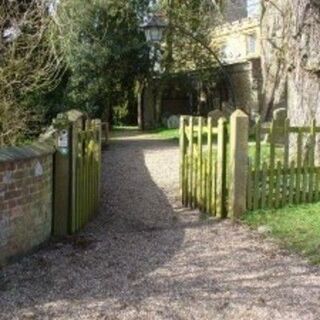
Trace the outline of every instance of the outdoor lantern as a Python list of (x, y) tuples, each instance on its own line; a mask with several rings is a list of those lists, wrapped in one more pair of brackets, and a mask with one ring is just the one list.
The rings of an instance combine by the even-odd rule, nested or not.
[(167, 23), (160, 14), (155, 14), (151, 16), (150, 16), (142, 26), (141, 24), (141, 28), (144, 30), (146, 38), (147, 41), (153, 43), (158, 43), (162, 41), (164, 31), (167, 27)]

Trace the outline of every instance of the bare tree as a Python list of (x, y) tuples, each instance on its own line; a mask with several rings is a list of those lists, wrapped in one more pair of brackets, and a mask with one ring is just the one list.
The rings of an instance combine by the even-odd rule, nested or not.
[(50, 38), (50, 27), (53, 21), (46, 3), (41, 0), (0, 0), (0, 146), (15, 144), (23, 136), (28, 132), (28, 124), (34, 115), (34, 110), (26, 106), (25, 101), (28, 96), (35, 92), (46, 91), (55, 87), (61, 76), (61, 62), (57, 56), (55, 48)]
[[(320, 4), (319, 0), (263, 0), (262, 29), (262, 39), (264, 78), (264, 102), (263, 115), (265, 119), (270, 118), (273, 110), (279, 107), (287, 107), (290, 120), (292, 125), (299, 126), (309, 126), (315, 118), (320, 125), (320, 49), (319, 45), (320, 37)], [(316, 149), (318, 163), (320, 160), (320, 140), (318, 136)], [(293, 152), (296, 148), (296, 137), (291, 135), (290, 143), (292, 147)], [(312, 140), (307, 139), (307, 134), (303, 139), (306, 149)]]
[(320, 89), (320, 49), (319, 45), (320, 37), (320, 2), (317, 0), (263, 0), (262, 28), (262, 40), (264, 75), (264, 92), (265, 100), (263, 113), (265, 118), (270, 117), (272, 110), (278, 107), (283, 107), (288, 106), (288, 113), (293, 123), (297, 125), (302, 125), (309, 124), (313, 118), (316, 118), (320, 124), (320, 97), (319, 93)]

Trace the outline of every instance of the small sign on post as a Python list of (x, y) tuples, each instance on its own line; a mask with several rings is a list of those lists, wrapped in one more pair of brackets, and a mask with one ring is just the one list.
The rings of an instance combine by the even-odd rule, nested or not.
[(70, 186), (71, 180), (70, 163), (70, 159), (72, 152), (70, 148), (70, 133), (71, 131), (69, 123), (64, 128), (62, 127), (59, 128), (56, 141), (56, 146), (57, 152), (55, 153), (54, 162), (55, 169), (54, 172), (54, 209), (53, 228), (53, 232), (54, 236), (64, 236), (68, 234), (69, 226), (70, 202)]
[(58, 136), (57, 147), (60, 153), (64, 155), (67, 155), (69, 152), (69, 133), (68, 129), (64, 129), (60, 131)]

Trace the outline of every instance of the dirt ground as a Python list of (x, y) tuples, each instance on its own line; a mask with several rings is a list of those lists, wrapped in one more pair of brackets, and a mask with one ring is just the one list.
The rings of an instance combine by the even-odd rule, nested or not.
[(274, 243), (240, 225), (233, 226), (230, 222), (204, 218), (196, 211), (187, 210), (181, 207), (178, 194), (178, 147), (173, 142), (152, 140), (147, 135), (138, 136), (131, 132), (129, 138), (120, 135), (104, 153), (103, 174), (103, 197), (99, 215), (81, 234), (60, 242), (52, 243), (17, 263), (0, 270), (0, 319), (176, 319), (241, 320), (260, 319), (285, 320), (320, 319), (320, 268), (308, 265), (306, 261), (281, 249)]

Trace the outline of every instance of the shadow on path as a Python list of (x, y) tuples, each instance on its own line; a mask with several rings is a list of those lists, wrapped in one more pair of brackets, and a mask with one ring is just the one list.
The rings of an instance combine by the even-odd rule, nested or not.
[[(174, 208), (163, 191), (154, 181), (145, 163), (145, 153), (154, 150), (161, 155), (164, 151), (177, 157), (177, 146), (171, 142), (149, 140), (117, 141), (103, 155), (102, 201), (99, 215), (83, 232), (60, 243), (54, 243), (22, 261), (4, 269), (0, 278), (0, 319), (9, 319), (17, 315), (23, 316), (24, 310), (32, 310), (38, 318), (48, 313), (51, 306), (53, 316), (57, 313), (69, 314), (65, 311), (70, 302), (76, 305), (93, 300), (98, 301), (113, 298), (128, 304), (132, 299), (137, 303), (146, 298), (144, 290), (136, 290), (137, 281), (167, 262), (179, 250), (184, 238), (184, 225), (179, 226), (179, 219), (177, 212), (183, 210), (177, 206)], [(159, 162), (154, 164), (173, 178), (178, 174), (171, 169)], [(189, 211), (194, 220), (198, 220), (198, 213)], [(174, 193), (178, 191), (177, 181), (174, 181), (174, 189)], [(130, 132), (130, 137), (135, 137), (136, 133)]]

